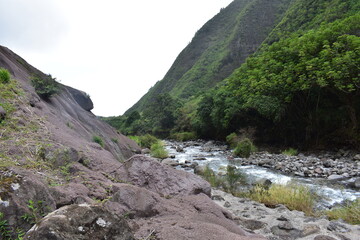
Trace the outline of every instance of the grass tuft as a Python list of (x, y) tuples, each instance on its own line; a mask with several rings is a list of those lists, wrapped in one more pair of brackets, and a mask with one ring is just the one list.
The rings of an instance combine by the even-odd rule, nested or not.
[(332, 220), (337, 219), (341, 219), (348, 223), (356, 225), (360, 224), (360, 198), (359, 198), (353, 202), (349, 203), (344, 206), (340, 207), (337, 207), (325, 212), (326, 215)]
[(0, 82), (4, 84), (6, 84), (10, 82), (11, 77), (9, 72), (7, 72), (9, 71), (3, 68), (0, 68)]
[(153, 157), (163, 159), (167, 158), (169, 156), (167, 151), (166, 151), (162, 142), (161, 141), (157, 141), (159, 142), (155, 143), (152, 145), (150, 151), (151, 149), (150, 155)]
[(99, 136), (93, 136), (93, 142), (97, 143), (102, 147), (106, 146), (105, 145), (103, 139)]
[(279, 204), (283, 204), (291, 210), (295, 210), (302, 211), (307, 215), (315, 215), (314, 210), (315, 202), (318, 197), (317, 195), (310, 191), (310, 189), (306, 186), (290, 184), (286, 185), (280, 185), (274, 184), (267, 189), (263, 186), (257, 185), (245, 196), (255, 201), (261, 202), (270, 207), (273, 207)]
[(295, 156), (299, 153), (298, 152), (297, 150), (293, 148), (291, 148), (284, 150), (282, 153), (282, 154), (290, 156)]

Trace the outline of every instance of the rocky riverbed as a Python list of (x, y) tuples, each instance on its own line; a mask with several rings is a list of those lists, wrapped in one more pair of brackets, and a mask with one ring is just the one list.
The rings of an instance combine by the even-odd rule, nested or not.
[(247, 199), (234, 197), (232, 195), (216, 189), (212, 189), (212, 198), (218, 205), (223, 207), (234, 215), (234, 219), (242, 228), (251, 233), (256, 233), (266, 237), (268, 240), (293, 240), (297, 239), (302, 240), (360, 240), (360, 225), (350, 225), (340, 221), (330, 221), (325, 218), (306, 217), (303, 212), (295, 211), (291, 211), (282, 205), (279, 205), (274, 208), (268, 208), (263, 204)]
[(327, 152), (309, 153), (305, 154), (301, 153), (296, 156), (288, 156), (283, 154), (264, 152), (253, 153), (249, 159), (233, 157), (232, 151), (224, 144), (212, 141), (200, 141), (179, 142), (167, 141), (165, 146), (169, 152), (171, 157), (161, 162), (186, 171), (197, 172), (207, 165), (218, 174), (225, 174), (227, 164), (235, 165), (246, 177), (248, 188), (260, 181), (269, 180), (273, 183), (284, 184), (288, 183), (303, 184), (311, 188), (322, 198), (317, 204), (317, 208), (329, 208), (346, 200), (354, 200), (360, 197), (360, 159), (359, 155), (355, 152), (340, 150), (336, 152)]
[(200, 141), (191, 141), (182, 143), (176, 142), (167, 142), (167, 148), (172, 158), (164, 160), (164, 163), (180, 168), (189, 170), (199, 165), (210, 164), (210, 166), (217, 170), (226, 164), (232, 164), (238, 166), (257, 166), (266, 169), (270, 169), (286, 176), (313, 179), (311, 178), (323, 179), (331, 184), (339, 184), (345, 187), (351, 188), (356, 190), (360, 190), (360, 155), (350, 151), (340, 150), (337, 152), (320, 152), (317, 154), (308, 154), (306, 155), (301, 153), (296, 156), (290, 156), (283, 154), (270, 153), (265, 151), (254, 153), (248, 158), (240, 158), (234, 157), (231, 150), (229, 150), (225, 144), (217, 143), (211, 141), (207, 142), (199, 140)]

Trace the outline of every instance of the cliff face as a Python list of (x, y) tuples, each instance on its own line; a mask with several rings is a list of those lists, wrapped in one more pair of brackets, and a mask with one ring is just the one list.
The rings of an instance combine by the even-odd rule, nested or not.
[(169, 93), (174, 97), (186, 99), (212, 87), (217, 83), (229, 76), (233, 71), (241, 65), (250, 54), (254, 53), (272, 30), (281, 19), (281, 17), (290, 3), (290, 0), (277, 0), (273, 1), (263, 0), (235, 0), (227, 7), (223, 9), (214, 17), (205, 24), (195, 35), (191, 42), (179, 55), (163, 79), (159, 82), (131, 108), (126, 113), (130, 113), (135, 110), (139, 111), (143, 111), (148, 104), (158, 95), (164, 93)]
[(30, 81), (32, 75), (46, 76), (6, 47), (0, 47), (0, 67), (8, 70), (11, 74), (11, 80), (7, 82), (0, 81), (0, 104), (1, 108), (0, 135), (0, 239), (29, 239), (33, 240), (108, 239), (183, 239), (235, 239), (239, 240), (262, 239), (262, 237), (248, 234), (238, 227), (229, 213), (212, 202), (209, 197), (211, 189), (209, 184), (198, 176), (160, 164), (157, 160), (141, 155), (133, 155), (141, 149), (132, 141), (119, 133), (91, 113), (92, 102), (85, 93), (67, 86), (59, 85), (59, 92), (45, 100), (38, 96)]

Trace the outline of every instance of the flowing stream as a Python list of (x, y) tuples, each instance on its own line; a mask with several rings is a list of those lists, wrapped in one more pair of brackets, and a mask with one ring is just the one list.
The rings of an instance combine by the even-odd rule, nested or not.
[[(215, 150), (200, 144), (186, 144), (166, 141), (166, 148), (170, 155), (175, 156), (175, 160), (182, 164), (185, 163), (190, 163), (197, 162), (200, 166), (207, 165), (214, 171), (221, 174), (226, 172), (226, 166), (230, 164), (235, 166), (245, 174), (248, 183), (251, 184), (263, 179), (269, 179), (272, 183), (281, 184), (293, 183), (306, 185), (312, 189), (323, 198), (319, 204), (319, 208), (325, 208), (333, 206), (335, 204), (340, 203), (346, 200), (350, 200), (352, 201), (360, 197), (360, 192), (339, 185), (335, 185), (325, 179), (315, 178), (308, 178), (291, 176), (285, 175), (279, 172), (266, 168), (253, 165), (245, 166), (241, 166), (238, 161), (231, 160), (231, 151), (226, 150), (226, 146), (219, 146), (218, 144)], [(176, 149), (176, 146), (182, 146), (183, 151), (179, 153)], [(194, 171), (190, 168), (186, 168), (187, 171)]]

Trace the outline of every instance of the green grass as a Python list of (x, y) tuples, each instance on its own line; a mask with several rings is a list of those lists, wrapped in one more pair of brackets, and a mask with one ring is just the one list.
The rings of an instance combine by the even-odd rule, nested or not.
[(163, 159), (167, 158), (169, 156), (167, 151), (165, 149), (163, 143), (159, 141), (159, 142), (156, 143), (151, 146), (150, 151), (151, 149), (150, 155), (153, 157)]
[(264, 187), (259, 185), (254, 187), (249, 193), (245, 194), (245, 196), (255, 201), (263, 203), (269, 207), (273, 207), (279, 204), (283, 204), (291, 210), (296, 210), (304, 212), (307, 215), (315, 215), (314, 208), (315, 202), (318, 196), (310, 191), (310, 189), (305, 186), (292, 184), (286, 185), (280, 185), (274, 184), (267, 189)]
[(298, 152), (297, 150), (293, 148), (291, 148), (284, 150), (282, 153), (282, 154), (290, 156), (295, 156), (299, 153)]
[(341, 219), (348, 223), (356, 225), (360, 224), (360, 198), (359, 198), (353, 202), (349, 203), (346, 205), (341, 207), (337, 207), (325, 212), (325, 213), (331, 220), (336, 219)]
[(0, 82), (4, 84), (6, 84), (10, 82), (11, 76), (9, 72), (7, 72), (9, 71), (3, 68), (0, 68)]
[(106, 146), (105, 145), (103, 140), (100, 136), (94, 135), (92, 141), (93, 139), (93, 142), (97, 143), (102, 147)]

